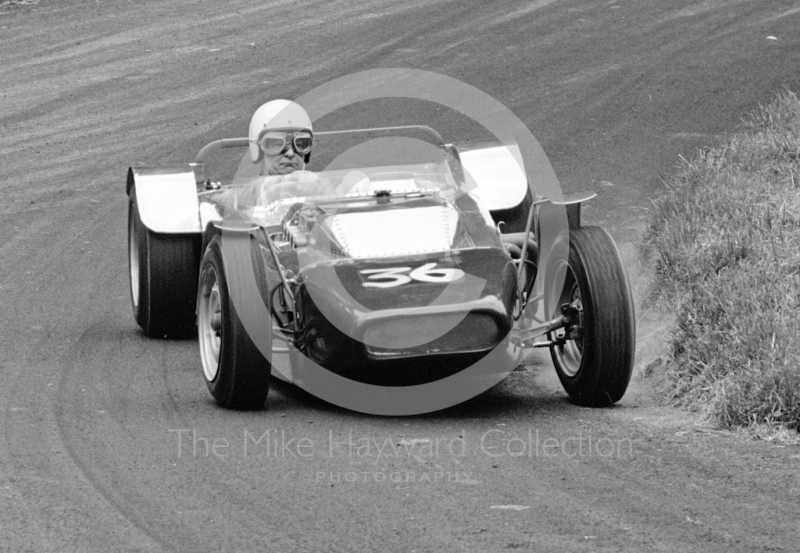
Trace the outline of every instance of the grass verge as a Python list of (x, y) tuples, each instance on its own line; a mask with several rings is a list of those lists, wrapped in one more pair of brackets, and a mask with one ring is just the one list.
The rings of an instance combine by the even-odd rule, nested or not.
[(763, 436), (765, 427), (776, 432), (800, 431), (800, 99), (787, 90), (744, 120), (742, 127), (720, 146), (702, 151), (691, 160), (683, 160), (678, 172), (668, 181), (666, 194), (655, 202), (643, 244), (644, 253), (656, 261), (652, 300), (675, 313), (669, 360), (662, 366), (670, 402), (703, 411), (713, 422), (724, 428), (751, 427)]

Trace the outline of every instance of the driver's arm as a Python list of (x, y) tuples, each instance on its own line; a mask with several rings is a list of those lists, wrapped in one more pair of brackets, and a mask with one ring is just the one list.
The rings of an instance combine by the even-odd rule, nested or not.
[(330, 195), (335, 194), (335, 187), (326, 179), (319, 178), (316, 174), (306, 171), (302, 171), (279, 177), (268, 177), (261, 186), (261, 202), (264, 206), (278, 200), (296, 197), (304, 197)]

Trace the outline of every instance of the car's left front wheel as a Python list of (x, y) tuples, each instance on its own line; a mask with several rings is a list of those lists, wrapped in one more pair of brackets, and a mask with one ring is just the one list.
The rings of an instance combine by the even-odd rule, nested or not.
[(551, 355), (558, 377), (573, 402), (585, 406), (606, 406), (614, 404), (622, 398), (630, 381), (635, 357), (635, 318), (633, 300), (627, 276), (619, 251), (610, 235), (604, 229), (589, 226), (571, 230), (570, 235), (568, 266), (559, 304), (573, 311), (581, 322), (569, 331), (564, 327), (548, 334), (554, 344), (550, 347)]

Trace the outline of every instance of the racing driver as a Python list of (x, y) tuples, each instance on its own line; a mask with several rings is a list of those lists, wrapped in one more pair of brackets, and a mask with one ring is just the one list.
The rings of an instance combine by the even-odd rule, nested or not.
[(251, 118), (248, 135), (250, 155), (252, 162), (260, 165), (260, 173), (263, 178), (259, 184), (254, 203), (266, 205), (278, 199), (293, 197), (311, 196), (331, 193), (330, 186), (320, 180), (315, 174), (304, 169), (310, 157), (313, 141), (313, 132), (312, 123), (306, 111), (297, 103), (287, 100), (280, 99), (270, 101), (259, 107)]
[(261, 163), (261, 175), (284, 175), (303, 170), (309, 159), (313, 140), (312, 123), (306, 111), (297, 103), (287, 100), (272, 100), (259, 107), (251, 118), (248, 137), (251, 160), (255, 163)]

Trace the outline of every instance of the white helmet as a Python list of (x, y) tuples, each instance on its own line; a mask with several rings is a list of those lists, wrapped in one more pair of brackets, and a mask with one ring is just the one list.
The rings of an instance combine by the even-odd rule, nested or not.
[(251, 119), (248, 136), (250, 153), (253, 162), (257, 163), (264, 157), (259, 147), (258, 141), (265, 132), (272, 130), (299, 130), (313, 131), (310, 118), (305, 110), (298, 104), (289, 100), (279, 99), (267, 102), (258, 108)]

